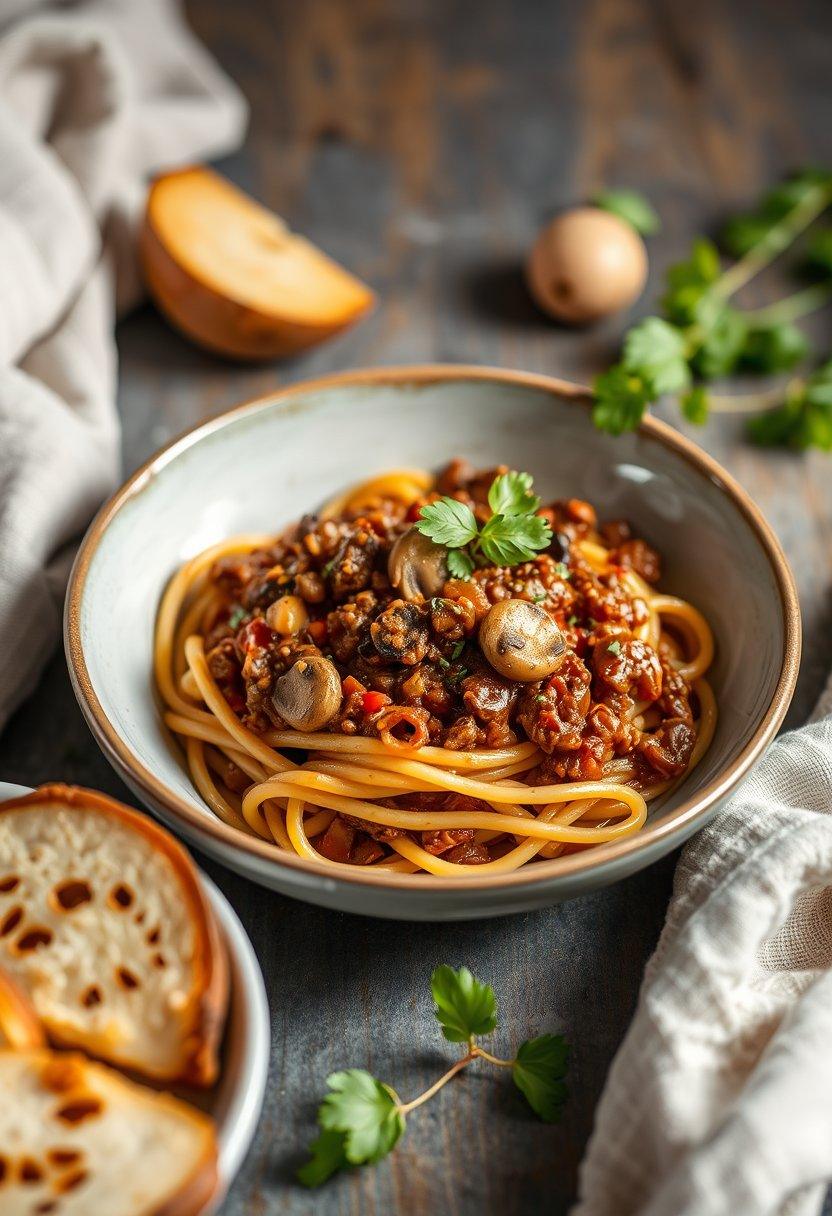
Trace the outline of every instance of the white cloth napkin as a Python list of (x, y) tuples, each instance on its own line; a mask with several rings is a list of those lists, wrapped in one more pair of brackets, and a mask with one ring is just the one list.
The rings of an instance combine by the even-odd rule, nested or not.
[(832, 1166), (832, 693), (830, 684), (810, 724), (779, 739), (727, 807), (685, 847), (678, 866), (666, 924), (646, 972), (635, 1017), (613, 1063), (596, 1115), (595, 1127), (581, 1171), (579, 1201), (572, 1216), (804, 1216), (819, 1212)]
[(19, 701), (31, 690), (60, 633), (60, 596), (68, 565), (67, 545), (79, 534), (119, 476), (119, 430), (115, 407), (115, 355), (113, 333), (116, 314), (140, 294), (132, 235), (150, 173), (231, 150), (242, 138), (246, 108), (239, 94), (183, 25), (176, 7), (165, 0), (89, 0), (49, 8), (29, 0), (0, 0), (0, 639), (0, 729)]

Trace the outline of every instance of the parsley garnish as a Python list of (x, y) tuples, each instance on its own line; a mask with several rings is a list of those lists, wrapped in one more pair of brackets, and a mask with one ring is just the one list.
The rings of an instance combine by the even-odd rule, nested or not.
[(465, 647), (465, 642), (460, 640), (454, 647), (452, 652), (451, 657), (454, 661), (458, 659), (462, 653)]
[(533, 1110), (545, 1123), (558, 1121), (567, 1093), (563, 1078), (567, 1069), (568, 1047), (562, 1036), (546, 1034), (521, 1044), (513, 1058), (501, 1059), (481, 1047), (475, 1040), (494, 1031), (497, 1024), (497, 1002), (492, 987), (477, 980), (466, 967), (439, 966), (432, 974), (431, 983), (434, 1011), (446, 1041), (465, 1045), (465, 1051), (433, 1087), (409, 1102), (402, 1102), (394, 1090), (360, 1068), (332, 1073), (327, 1080), (329, 1091), (317, 1111), (321, 1132), (310, 1148), (311, 1158), (296, 1174), (300, 1182), (309, 1187), (321, 1186), (333, 1173), (353, 1166), (376, 1163), (391, 1152), (405, 1131), (406, 1117), (462, 1069), (478, 1058), (498, 1067), (510, 1068), (514, 1082)]
[(228, 626), (233, 630), (237, 630), (249, 614), (241, 605), (236, 605), (228, 616)]
[[(691, 422), (702, 426), (712, 412), (753, 412), (779, 406), (750, 430), (759, 442), (825, 447), (826, 426), (803, 396), (785, 401), (781, 390), (773, 403), (767, 393), (736, 398), (710, 395), (702, 384), (739, 371), (767, 374), (790, 370), (806, 357), (810, 343), (795, 321), (832, 300), (832, 229), (822, 229), (808, 245), (803, 267), (821, 281), (763, 308), (744, 310), (730, 302), (735, 293), (785, 250), (832, 202), (832, 173), (811, 169), (796, 175), (764, 196), (755, 212), (734, 218), (723, 233), (722, 246), (738, 261), (724, 266), (717, 247), (705, 237), (695, 239), (688, 258), (669, 268), (666, 292), (661, 302), (663, 315), (643, 318), (625, 335), (620, 361), (595, 378), (593, 419), (598, 428), (617, 434), (637, 428), (646, 410), (663, 394), (678, 394), (683, 415)], [(797, 416), (811, 418), (810, 424), (791, 425)]]
[(615, 640), (609, 644), (607, 648), (608, 652), (616, 656), (619, 656), (621, 652), (621, 644), (619, 640)]
[(832, 359), (823, 364), (805, 380), (796, 380), (787, 388), (785, 402), (778, 408), (752, 419), (747, 426), (750, 437), (755, 443), (766, 446), (787, 446), (798, 449), (815, 447), (825, 451), (832, 451)]
[(532, 596), (532, 602), (539, 604), (543, 602), (548, 598), (546, 593), (541, 594)]
[(453, 577), (468, 578), (479, 560), (501, 566), (512, 566), (531, 559), (535, 553), (548, 547), (552, 534), (547, 520), (536, 513), (540, 505), (540, 498), (532, 492), (532, 477), (528, 473), (510, 472), (496, 477), (488, 492), (488, 502), (493, 514), (481, 527), (473, 512), (467, 505), (447, 496), (423, 506), (416, 527), (424, 535), (448, 549), (448, 570)]
[(601, 192), (593, 197), (591, 201), (596, 206), (618, 216), (642, 235), (653, 235), (661, 229), (660, 220), (652, 205), (639, 193), (626, 189), (615, 189)]

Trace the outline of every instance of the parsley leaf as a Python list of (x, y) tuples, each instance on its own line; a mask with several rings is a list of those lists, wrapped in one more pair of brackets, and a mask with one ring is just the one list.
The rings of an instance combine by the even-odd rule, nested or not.
[(296, 1178), (304, 1185), (308, 1187), (320, 1186), (336, 1172), (349, 1166), (345, 1151), (345, 1134), (334, 1130), (322, 1130), (310, 1147), (311, 1159), (296, 1171)]
[(782, 406), (750, 420), (747, 428), (749, 436), (754, 442), (764, 446), (788, 446), (801, 450), (813, 447), (832, 452), (832, 359), (820, 366), (806, 381), (795, 381), (787, 390), (785, 402)]
[(595, 206), (614, 214), (629, 224), (641, 235), (651, 235), (657, 233), (661, 226), (658, 215), (647, 199), (636, 191), (625, 189), (617, 189), (600, 192), (591, 200)]
[(615, 640), (610, 642), (607, 648), (608, 652), (616, 656), (619, 656), (621, 652), (621, 644), (619, 640)]
[(593, 422), (600, 429), (618, 436), (626, 431), (637, 429), (648, 406), (654, 398), (652, 390), (642, 377), (629, 371), (620, 363), (596, 377), (593, 388), (594, 402), (592, 414)]
[(569, 1048), (561, 1035), (545, 1034), (523, 1043), (517, 1053), (512, 1072), (515, 1083), (537, 1115), (545, 1122), (555, 1122), (560, 1118), (563, 1103), (567, 1095), (567, 1089), (563, 1080), (566, 1070)]
[(747, 336), (748, 326), (742, 314), (728, 304), (706, 298), (701, 300), (695, 311), (703, 332), (700, 344), (691, 361), (695, 369), (704, 379), (711, 379), (730, 374), (738, 362)]
[[(404, 1131), (404, 1117), (399, 1113), (396, 1095), (364, 1069), (351, 1069), (331, 1074), (327, 1079), (331, 1092), (324, 1099), (319, 1109), (318, 1120), (324, 1131), (343, 1133), (343, 1155), (350, 1164), (376, 1163), (391, 1151)], [(333, 1156), (332, 1148), (327, 1144), (328, 1155)]]
[(804, 333), (794, 324), (780, 324), (771, 327), (753, 329), (749, 332), (741, 352), (741, 361), (743, 366), (760, 373), (768, 373), (790, 370), (808, 354), (809, 343)]
[(447, 564), (449, 573), (456, 578), (466, 579), (469, 578), (474, 569), (474, 563), (468, 553), (461, 549), (449, 549), (447, 555)]
[(420, 518), (416, 523), (417, 529), (436, 543), (454, 548), (460, 548), (475, 538), (478, 531), (477, 520), (468, 506), (450, 497), (444, 497), (435, 502), (422, 506)]
[(681, 397), (681, 407), (683, 414), (688, 420), (696, 425), (704, 425), (708, 419), (709, 409), (709, 400), (707, 391), (701, 386), (696, 386)]
[(494, 514), (510, 515), (529, 514), (537, 511), (541, 504), (541, 499), (531, 490), (533, 479), (529, 473), (511, 471), (495, 478), (488, 492), (488, 503)]
[(237, 630), (248, 615), (247, 610), (240, 605), (236, 605), (231, 612), (228, 618), (228, 626), (233, 630)]
[(503, 566), (510, 566), (532, 559), (537, 551), (545, 549), (551, 541), (551, 529), (547, 520), (541, 516), (533, 514), (515, 515), (500, 515), (492, 516), (483, 526), (480, 532), (478, 544), (484, 556), (492, 563)]
[(495, 1029), (497, 1021), (496, 999), (492, 987), (478, 982), (465, 966), (455, 970), (449, 966), (441, 965), (433, 973), (431, 979), (431, 991), (435, 1004), (435, 1014), (442, 1027), (444, 1037), (451, 1042), (467, 1042), (471, 1037), (488, 1034)]
[(678, 329), (659, 317), (647, 317), (631, 329), (625, 337), (622, 363), (628, 371), (641, 377), (651, 388), (654, 396), (686, 389), (690, 382), (690, 373), (687, 362), (685, 337)]
[(705, 238), (698, 238), (694, 243), (688, 260), (675, 264), (668, 269), (666, 278), (668, 289), (662, 301), (662, 306), (671, 322), (686, 325), (694, 323), (697, 306), (707, 291), (719, 279), (721, 267), (719, 255), (715, 245)]
[(447, 496), (423, 507), (416, 528), (436, 543), (448, 547), (448, 571), (453, 577), (468, 578), (475, 568), (475, 556), (480, 553), (488, 562), (506, 566), (533, 559), (536, 552), (548, 547), (552, 534), (548, 521), (535, 513), (540, 505), (539, 497), (532, 493), (532, 475), (512, 471), (495, 478), (489, 490), (489, 504), (495, 513), (481, 528), (471, 508)]
[(824, 228), (815, 233), (807, 244), (805, 263), (807, 269), (812, 273), (823, 277), (832, 276), (832, 228)]

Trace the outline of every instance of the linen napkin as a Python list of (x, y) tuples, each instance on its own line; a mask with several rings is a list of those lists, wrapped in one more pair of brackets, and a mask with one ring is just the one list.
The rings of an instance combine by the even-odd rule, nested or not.
[(820, 1211), (832, 1161), (832, 681), (808, 726), (781, 737), (729, 804), (683, 849), (665, 926), (645, 974), (637, 1011), (608, 1076), (580, 1177), (580, 1198), (572, 1216), (809, 1216)]
[(242, 139), (246, 108), (239, 94), (186, 29), (175, 5), (167, 0), (88, 0), (51, 7), (28, 0), (0, 0), (0, 639), (0, 730), (17, 703), (31, 690), (59, 635), (61, 594), (71, 554), (67, 549), (119, 478), (119, 429), (115, 406), (114, 324), (117, 313), (136, 301), (140, 291), (133, 236), (150, 173), (231, 150)]

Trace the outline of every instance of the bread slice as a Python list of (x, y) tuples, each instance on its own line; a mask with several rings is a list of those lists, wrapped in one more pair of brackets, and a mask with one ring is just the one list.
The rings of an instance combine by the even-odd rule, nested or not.
[(0, 970), (0, 1050), (7, 1048), (22, 1050), (37, 1048), (45, 1045), (45, 1037), (42, 1026), (33, 1006), (18, 986), (5, 971)]
[(178, 1100), (129, 1081), (108, 1068), (76, 1055), (44, 1051), (0, 1051), (0, 1210), (4, 1216), (32, 1216), (33, 1212), (61, 1216), (198, 1216), (217, 1189), (217, 1153), (213, 1123), (208, 1117)]
[(217, 1051), (227, 1007), (228, 972), (224, 946), (194, 865), (179, 843), (150, 819), (96, 792), (50, 784), (27, 796), (0, 804), (0, 962), (27, 994), (51, 1038), (157, 1080), (211, 1085), (218, 1075)]

